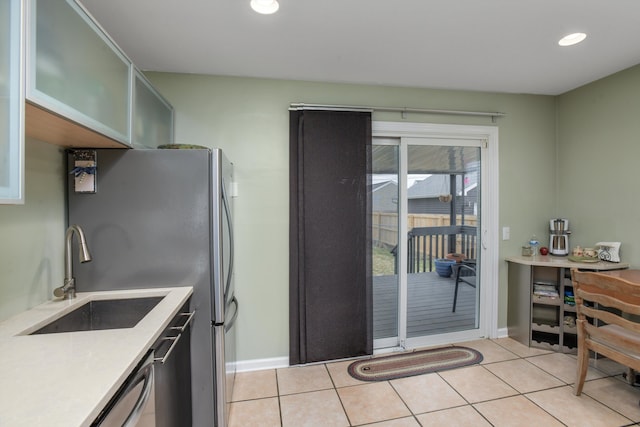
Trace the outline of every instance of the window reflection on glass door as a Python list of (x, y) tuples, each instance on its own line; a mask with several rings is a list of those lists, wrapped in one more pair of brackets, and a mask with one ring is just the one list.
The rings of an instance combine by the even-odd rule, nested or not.
[[(398, 239), (398, 211), (399, 189), (398, 181), (399, 151), (398, 141), (393, 145), (373, 145), (372, 186), (371, 196), (372, 206), (372, 249), (374, 316), (374, 339), (378, 340), (398, 337), (398, 255), (397, 251)], [(395, 341), (391, 340), (391, 346), (395, 345)], [(385, 143), (381, 139), (377, 143)]]

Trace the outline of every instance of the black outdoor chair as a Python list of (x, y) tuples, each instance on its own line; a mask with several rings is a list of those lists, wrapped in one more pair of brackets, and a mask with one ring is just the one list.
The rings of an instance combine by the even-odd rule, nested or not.
[(476, 272), (476, 265), (475, 260), (467, 260), (460, 263), (454, 265), (453, 268), (455, 271), (455, 289), (454, 294), (453, 307), (452, 312), (456, 312), (456, 307), (458, 295), (458, 291), (460, 282), (464, 282), (474, 288), (476, 288), (476, 283), (477, 279)]

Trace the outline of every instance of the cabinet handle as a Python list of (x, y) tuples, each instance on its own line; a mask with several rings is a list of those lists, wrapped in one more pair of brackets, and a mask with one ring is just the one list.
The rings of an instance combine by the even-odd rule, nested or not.
[(180, 332), (180, 333), (184, 332), (187, 327), (191, 322), (196, 312), (196, 310), (195, 310), (190, 313), (181, 313), (178, 315), (187, 317), (187, 319), (183, 325), (181, 326), (175, 326), (168, 328), (171, 330), (176, 330)]
[(162, 364), (164, 364), (167, 360), (174, 349), (178, 342), (181, 337), (181, 334), (176, 335), (178, 336), (166, 337), (162, 338), (163, 341), (173, 341), (166, 353), (165, 353), (163, 357), (154, 357), (154, 362), (158, 362)]

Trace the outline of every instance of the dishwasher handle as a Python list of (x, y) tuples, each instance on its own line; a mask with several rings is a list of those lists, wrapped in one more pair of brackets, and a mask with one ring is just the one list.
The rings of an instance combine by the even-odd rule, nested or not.
[(125, 421), (122, 427), (135, 427), (142, 415), (145, 407), (151, 396), (152, 392), (154, 389), (154, 373), (153, 364), (150, 363), (140, 370), (132, 380), (128, 390), (134, 387), (142, 381), (144, 381), (143, 389), (131, 412)]

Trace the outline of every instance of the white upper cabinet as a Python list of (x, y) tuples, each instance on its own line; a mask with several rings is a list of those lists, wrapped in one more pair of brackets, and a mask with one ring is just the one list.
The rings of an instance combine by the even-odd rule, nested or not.
[(24, 202), (24, 105), (23, 74), (24, 54), (23, 31), (24, 21), (23, 4), (21, 0), (0, 0), (0, 204), (19, 204)]
[(24, 136), (67, 147), (127, 147), (153, 148), (159, 145), (173, 143), (174, 123), (174, 109), (153, 87), (84, 8), (76, 0), (0, 0), (0, 204), (18, 204), (24, 202)]
[(159, 94), (142, 74), (134, 66), (134, 74), (132, 136), (132, 140), (134, 148), (156, 148), (160, 145), (167, 144), (172, 144), (174, 140), (174, 114), (173, 107)]
[(108, 36), (76, 2), (71, 0), (29, 0), (28, 25), (27, 100), (45, 109), (127, 145), (131, 143), (130, 133), (131, 101), (131, 63)]

